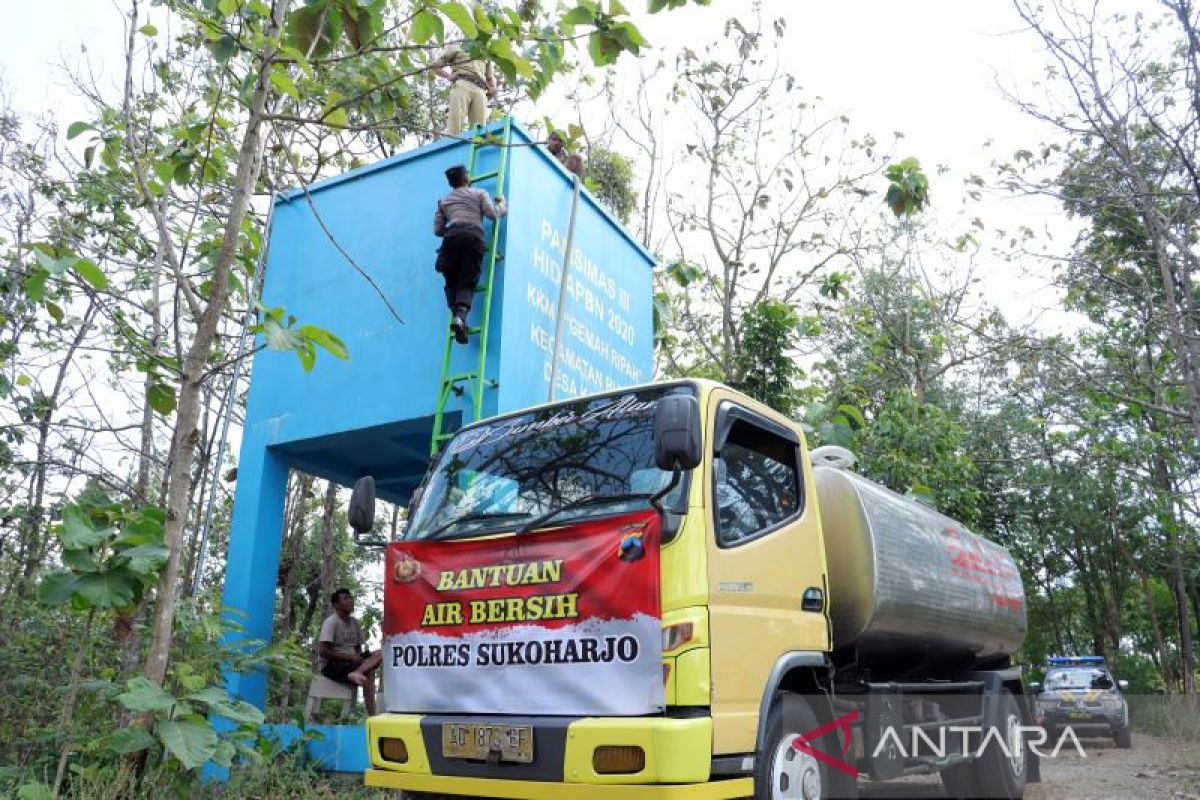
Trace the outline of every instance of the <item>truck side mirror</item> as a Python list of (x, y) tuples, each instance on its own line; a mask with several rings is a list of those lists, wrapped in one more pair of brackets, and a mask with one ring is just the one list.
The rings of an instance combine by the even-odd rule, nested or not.
[(361, 478), (355, 482), (350, 500), (348, 512), (348, 520), (351, 527), (360, 534), (369, 532), (374, 527), (375, 507), (375, 481), (373, 477), (368, 475)]
[(1028, 687), (1033, 694), (1038, 694), (1041, 690), (1041, 683), (1036, 681), (1028, 682)]
[(1128, 689), (1129, 685), (1129, 681), (1122, 679), (1117, 681), (1119, 688), (1123, 691)]
[(656, 403), (654, 421), (655, 461), (658, 468), (664, 470), (690, 470), (699, 465), (702, 456), (699, 405), (695, 397), (676, 394), (660, 398)]

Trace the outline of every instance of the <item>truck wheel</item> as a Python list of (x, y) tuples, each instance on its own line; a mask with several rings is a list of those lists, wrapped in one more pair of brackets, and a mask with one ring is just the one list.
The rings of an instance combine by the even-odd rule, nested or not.
[(1127, 726), (1114, 731), (1113, 736), (1116, 747), (1120, 749), (1130, 749), (1132, 745), (1131, 731)]
[(1021, 730), (1022, 718), (1014, 697), (1008, 690), (1003, 690), (1000, 700), (999, 734), (1004, 740), (1006, 747), (1002, 749), (992, 737), (982, 755), (973, 762), (975, 783), (980, 797), (1007, 800), (1023, 797), (1028, 771), (1028, 761), (1025, 742)]
[[(820, 724), (806, 700), (790, 692), (780, 692), (775, 698), (769, 711), (765, 736), (756, 755), (754, 772), (755, 800), (823, 800), (858, 797), (855, 779), (818, 761), (815, 757), (794, 747), (794, 739), (816, 729)], [(829, 754), (834, 760), (843, 761), (841, 746), (836, 735), (831, 733), (811, 743), (813, 748)]]

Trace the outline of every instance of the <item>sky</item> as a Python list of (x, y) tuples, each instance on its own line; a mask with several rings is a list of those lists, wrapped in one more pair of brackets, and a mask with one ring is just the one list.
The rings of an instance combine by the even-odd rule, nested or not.
[[(898, 157), (917, 156), (931, 178), (933, 200), (947, 210), (961, 198), (961, 179), (970, 172), (986, 173), (991, 160), (1038, 141), (1050, 133), (1006, 100), (1000, 86), (1027, 88), (1037, 78), (1043, 63), (1032, 38), (1019, 32), (1021, 26), (1009, 0), (922, 0), (917, 4), (862, 0), (854, 2), (805, 2), (801, 0), (763, 0), (760, 13), (765, 21), (781, 17), (788, 23), (783, 67), (795, 75), (808, 94), (823, 96), (826, 107), (848, 114), (856, 129), (873, 132), (880, 142), (891, 142), (893, 130), (905, 133), (896, 150)], [(62, 129), (85, 114), (83, 105), (74, 97), (61, 65), (90, 68), (101, 87), (119, 87), (125, 3), (117, 0), (44, 0), (13, 5), (0, 29), (0, 78), (15, 107), (31, 113), (55, 115)], [(716, 38), (729, 15), (752, 16), (755, 4), (745, 0), (714, 0), (707, 8), (693, 5), (652, 16), (635, 9), (636, 21), (657, 52), (669, 53)], [(989, 225), (1011, 228), (1021, 221), (1039, 229), (1058, 214), (1055, 207), (992, 197), (984, 208)], [(993, 291), (1010, 317), (1029, 313), (1029, 297), (1045, 298), (1046, 281), (1025, 274), (1020, 285), (1006, 284), (1003, 291)], [(557, 117), (567, 111), (565, 103), (541, 102), (535, 112)], [(619, 70), (628, 76), (633, 70), (632, 58), (623, 55)], [(952, 171), (939, 176), (934, 168), (941, 163)]]
[[(1043, 73), (1044, 58), (1035, 39), (1024, 31), (1010, 0), (922, 0), (916, 4), (863, 0), (855, 2), (807, 2), (800, 0), (763, 0), (760, 7), (765, 29), (775, 17), (787, 21), (781, 67), (795, 76), (807, 95), (821, 96), (826, 113), (846, 113), (855, 132), (871, 132), (884, 147), (892, 147), (893, 131), (905, 134), (893, 147), (896, 158), (917, 156), (931, 182), (931, 198), (940, 229), (953, 236), (968, 230), (967, 221), (978, 215), (992, 234), (1024, 224), (1037, 231), (1053, 230), (1056, 248), (1071, 240), (1074, 229), (1053, 202), (989, 192), (964, 214), (963, 179), (974, 173), (989, 177), (993, 160), (1004, 161), (1020, 148), (1029, 148), (1055, 134), (1017, 108), (1006, 96), (1005, 90), (1025, 92), (1035, 85)], [(999, 307), (1011, 323), (1048, 330), (1074, 324), (1059, 306), (1043, 261), (1027, 268), (981, 253), (976, 264), (981, 298)], [(638, 25), (669, 66), (679, 48), (701, 46), (720, 37), (727, 18), (736, 15), (748, 23), (755, 5), (747, 0), (714, 0), (709, 7), (691, 6), (655, 15), (637, 14)], [(539, 104), (539, 113), (572, 120), (575, 108), (564, 101)], [(637, 80), (631, 59), (624, 57), (618, 69), (626, 81)], [(887, 182), (881, 177), (873, 188), (881, 200)], [(687, 138), (689, 131), (676, 129), (675, 135)], [(589, 128), (603, 124), (594, 118)]]
[[(1020, 24), (1008, 0), (922, 0), (918, 4), (870, 0), (814, 3), (797, 0), (767, 0), (762, 7), (763, 19), (786, 18), (788, 25), (785, 65), (809, 91), (850, 114), (853, 120), (882, 138), (892, 131), (904, 131), (908, 148), (925, 163), (968, 164), (980, 161), (982, 143), (992, 138), (1000, 149), (1013, 149), (1039, 137), (1040, 128), (1003, 98), (996, 83), (1021, 86), (1035, 78), (1041, 62), (1030, 38), (1016, 33)], [(0, 72), (17, 108), (35, 113), (50, 109), (62, 120), (81, 111), (58, 64), (90, 64), (102, 85), (119, 85), (123, 16), (114, 0), (43, 0), (37, 3), (13, 4), (0, 31)], [(709, 7), (693, 6), (656, 15), (637, 14), (639, 25), (654, 46), (670, 51), (717, 36), (726, 17), (752, 15), (752, 4), (744, 0), (714, 0)]]

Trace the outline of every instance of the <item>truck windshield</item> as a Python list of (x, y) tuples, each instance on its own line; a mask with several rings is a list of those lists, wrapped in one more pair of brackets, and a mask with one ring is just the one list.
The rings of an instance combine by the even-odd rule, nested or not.
[[(458, 433), (439, 455), (426, 480), (423, 493), (405, 538), (414, 540), (449, 539), (517, 529), (547, 512), (577, 503), (547, 525), (558, 525), (568, 520), (609, 515), (647, 506), (645, 497), (666, 487), (672, 473), (656, 468), (654, 458), (653, 419), (656, 400), (670, 393), (693, 393), (689, 385), (674, 385), (566, 403), (468, 428)], [(662, 501), (666, 508), (676, 508), (688, 482), (684, 480)]]

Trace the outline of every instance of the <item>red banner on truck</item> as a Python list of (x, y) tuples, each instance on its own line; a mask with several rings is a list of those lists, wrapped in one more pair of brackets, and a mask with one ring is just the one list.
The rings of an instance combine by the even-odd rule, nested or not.
[(659, 572), (659, 516), (650, 509), (571, 526), (549, 533), (518, 534), (472, 541), (406, 541), (389, 544), (386, 563), (383, 666), (388, 710), (398, 712), (583, 715), (638, 715), (662, 711), (665, 702), (662, 683)]

